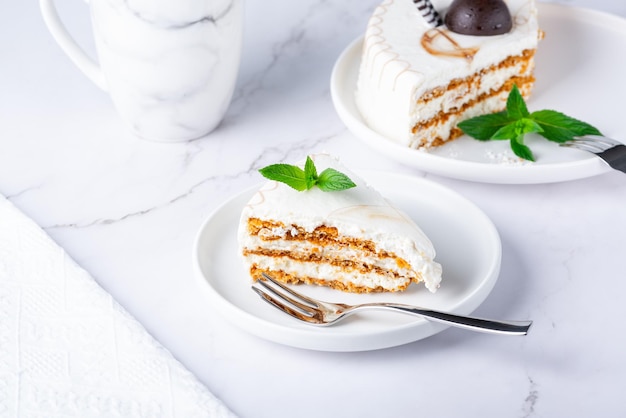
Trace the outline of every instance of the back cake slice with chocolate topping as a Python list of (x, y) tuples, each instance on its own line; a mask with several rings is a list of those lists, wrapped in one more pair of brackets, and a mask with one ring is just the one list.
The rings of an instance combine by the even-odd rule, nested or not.
[(238, 234), (239, 247), (246, 268), (255, 280), (265, 273), (285, 283), (303, 283), (327, 286), (344, 291), (359, 293), (389, 291), (403, 291), (413, 282), (423, 282), (431, 292), (435, 292), (440, 285), (442, 270), (440, 264), (434, 261), (435, 251), (431, 242), (415, 222), (404, 213), (390, 204), (381, 194), (344, 166), (336, 158), (320, 153), (306, 163), (323, 172), (314, 178), (335, 178), (340, 174), (349, 179), (355, 187), (339, 190), (329, 187), (313, 187), (303, 191), (298, 191), (281, 182), (270, 180), (256, 192), (242, 211)]
[(535, 0), (384, 0), (374, 11), (368, 23), (365, 35), (355, 97), (357, 107), (367, 125), (376, 132), (394, 141), (412, 148), (427, 148), (441, 145), (460, 136), (462, 132), (457, 126), (458, 122), (475, 116), (504, 110), (509, 93), (515, 84), (525, 98), (529, 97), (534, 81), (534, 58), (538, 43), (544, 33), (539, 30)]

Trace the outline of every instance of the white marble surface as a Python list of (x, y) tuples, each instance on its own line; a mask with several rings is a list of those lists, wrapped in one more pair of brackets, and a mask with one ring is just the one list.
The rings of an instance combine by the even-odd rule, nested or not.
[[(0, 192), (35, 221), (228, 406), (243, 417), (291, 417), (341, 416), (346, 417), (383, 416), (505, 416), (509, 417), (588, 416), (625, 416), (626, 406), (622, 398), (626, 377), (623, 295), (626, 291), (623, 259), (626, 254), (626, 175), (616, 172), (568, 183), (512, 186), (472, 183), (430, 175), (394, 163), (361, 146), (336, 117), (329, 95), (330, 70), (340, 51), (361, 32), (377, 0), (330, 2), (315, 0), (290, 1), (247, 1), (242, 65), (233, 102), (222, 125), (207, 138), (179, 144), (150, 143), (133, 137), (118, 118), (108, 97), (77, 71), (52, 40), (42, 22), (36, 2), (6, 2), (0, 6), (0, 57)], [(194, 236), (203, 219), (229, 196), (260, 180), (255, 169), (278, 160), (293, 160), (320, 149), (330, 151), (355, 168), (374, 167), (422, 176), (450, 187), (475, 202), (492, 218), (503, 239), (502, 274), (492, 294), (475, 313), (486, 316), (535, 319), (531, 334), (522, 338), (503, 338), (450, 329), (425, 340), (392, 349), (355, 353), (327, 353), (288, 348), (250, 336), (221, 319), (210, 306), (192, 273), (191, 250)], [(78, 1), (58, 5), (70, 29), (84, 39), (86, 48), (93, 51), (87, 8)], [(626, 17), (626, 3), (612, 0), (565, 0), (560, 2), (594, 8)]]

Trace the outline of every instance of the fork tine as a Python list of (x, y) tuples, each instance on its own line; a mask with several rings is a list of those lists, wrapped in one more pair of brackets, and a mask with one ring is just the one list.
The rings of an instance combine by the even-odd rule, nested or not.
[(267, 301), (275, 305), (279, 304), (281, 309), (289, 308), (291, 310), (295, 310), (299, 314), (311, 317), (315, 315), (315, 309), (296, 300), (284, 294), (268, 284), (263, 280), (257, 280), (256, 285), (253, 285), (253, 289)]
[(274, 285), (283, 290), (293, 297), (297, 299), (299, 302), (312, 308), (319, 308), (319, 304), (317, 301), (310, 298), (291, 289), (285, 285), (281, 283), (266, 273), (262, 273), (263, 278), (270, 282)]
[(594, 135), (588, 135), (584, 136), (579, 136), (575, 137), (571, 140), (560, 145), (566, 147), (577, 148), (586, 151), (594, 153), (600, 153), (609, 149), (617, 146), (622, 144), (616, 140), (606, 137)]
[(600, 153), (605, 149), (602, 147), (600, 147), (596, 144), (591, 144), (587, 142), (576, 140), (571, 140), (564, 143), (558, 144), (563, 147), (578, 149), (584, 151), (592, 153)]
[(295, 306), (290, 306), (282, 302), (275, 298), (271, 295), (265, 290), (253, 284), (252, 288), (261, 298), (263, 300), (279, 310), (297, 319), (308, 322), (312, 322), (315, 321), (315, 314), (301, 309)]
[(612, 146), (622, 145), (622, 143), (614, 139), (608, 137), (597, 135), (585, 135), (583, 136), (577, 136), (573, 138), (576, 140), (582, 140), (593, 143), (602, 144), (608, 147), (614, 147)]

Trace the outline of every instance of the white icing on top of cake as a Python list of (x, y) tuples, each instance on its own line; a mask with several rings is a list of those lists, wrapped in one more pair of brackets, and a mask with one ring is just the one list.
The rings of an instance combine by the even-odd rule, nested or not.
[(244, 208), (242, 212), (238, 236), (240, 248), (256, 248), (255, 240), (247, 232), (247, 219), (254, 218), (279, 221), (286, 226), (285, 230), (277, 231), (279, 235), (285, 234), (293, 224), (312, 232), (317, 227), (324, 225), (337, 228), (340, 235), (375, 242), (379, 249), (393, 253), (410, 263), (416, 271), (420, 272), (427, 288), (434, 292), (438, 287), (441, 280), (441, 266), (433, 260), (435, 256), (435, 250), (431, 242), (421, 229), (404, 213), (391, 205), (380, 193), (370, 186), (361, 178), (341, 164), (337, 159), (325, 154), (312, 156), (319, 174), (326, 168), (331, 167), (347, 175), (357, 186), (343, 191), (325, 192), (316, 187), (306, 191), (299, 192), (280, 182), (270, 181), (263, 185)]
[[(399, 142), (408, 144), (411, 136), (411, 129), (420, 118), (420, 111), (429, 111), (418, 107), (416, 101), (425, 93), (439, 86), (445, 86), (452, 80), (466, 78), (479, 70), (501, 62), (504, 58), (521, 54), (524, 50), (536, 48), (539, 36), (536, 7), (534, 0), (505, 0), (513, 20), (513, 27), (508, 34), (489, 36), (474, 36), (457, 34), (447, 30), (444, 25), (434, 30), (421, 15), (412, 0), (386, 0), (375, 9), (369, 21), (364, 40), (362, 59), (356, 93), (356, 104), (368, 125), (381, 134)], [(426, 33), (436, 37), (432, 44), (438, 51), (458, 52), (465, 49), (470, 56), (449, 56), (446, 52), (433, 54), (422, 47), (422, 38)], [(442, 18), (453, 0), (430, 0)], [(486, 73), (482, 81), (490, 82)], [(493, 80), (492, 84), (498, 84), (499, 80)]]

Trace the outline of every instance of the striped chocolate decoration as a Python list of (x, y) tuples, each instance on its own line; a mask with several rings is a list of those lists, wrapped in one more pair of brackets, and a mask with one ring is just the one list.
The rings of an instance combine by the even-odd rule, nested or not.
[(418, 10), (429, 24), (435, 27), (443, 25), (443, 21), (429, 0), (413, 0)]

